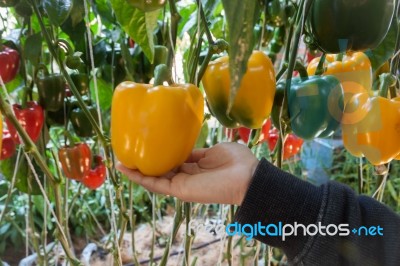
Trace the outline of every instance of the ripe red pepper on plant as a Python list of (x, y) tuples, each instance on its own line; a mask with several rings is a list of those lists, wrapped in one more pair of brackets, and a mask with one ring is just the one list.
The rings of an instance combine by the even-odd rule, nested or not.
[[(283, 159), (287, 159), (299, 153), (303, 143), (303, 139), (300, 138), (293, 134), (289, 134), (286, 139), (284, 143), (283, 155)], [(269, 134), (269, 138), (268, 142), (270, 151), (274, 150), (279, 137), (279, 131), (275, 128), (274, 128), (270, 130)]]
[[(271, 126), (271, 121), (269, 118), (264, 124), (262, 127), (260, 135), (258, 141), (258, 143), (260, 143), (268, 141), (269, 137), (269, 134)], [(238, 130), (240, 137), (243, 141), (243, 142), (248, 143), (249, 137), (251, 133), (251, 129), (244, 127), (240, 127)]]
[(1, 149), (0, 160), (5, 160), (11, 157), (15, 154), (16, 148), (16, 146), (13, 140), (9, 131), (5, 130), (3, 130), (3, 136), (2, 140)]
[(13, 80), (15, 77), (18, 71), (20, 62), (20, 58), (19, 53), (15, 50), (8, 47), (0, 44), (0, 63), (1, 61), (0, 70), (0, 75), (2, 79), (4, 84), (9, 82)]
[(90, 170), (88, 175), (87, 175), (81, 180), (84, 185), (90, 189), (96, 189), (100, 187), (105, 181), (106, 177), (106, 167), (101, 156), (97, 155), (93, 157), (96, 165), (95, 168), (94, 168)]
[(76, 180), (80, 181), (90, 173), (92, 160), (90, 147), (85, 143), (81, 143), (70, 146), (66, 146), (59, 149), (58, 153), (59, 159), (61, 163), (62, 169), (66, 177)]
[[(44, 122), (44, 113), (42, 107), (38, 103), (34, 102), (27, 102), (25, 108), (18, 104), (15, 104), (12, 106), (16, 117), (21, 125), (27, 133), (34, 143), (39, 139), (39, 138)], [(12, 138), (17, 145), (21, 143), (17, 132), (14, 126), (9, 119), (5, 119)]]

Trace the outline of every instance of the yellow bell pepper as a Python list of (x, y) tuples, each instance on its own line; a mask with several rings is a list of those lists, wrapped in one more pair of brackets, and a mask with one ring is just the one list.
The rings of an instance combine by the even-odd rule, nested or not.
[(248, 61), (247, 70), (242, 79), (241, 84), (229, 114), (227, 112), (230, 94), (230, 84), (229, 61), (228, 56), (224, 56), (210, 63), (207, 68), (202, 80), (208, 103), (211, 112), (217, 119), (220, 123), (226, 127), (233, 128), (244, 126), (248, 128), (261, 128), (271, 112), (276, 89), (275, 71), (272, 62), (266, 54), (260, 51), (253, 51)]
[(112, 101), (111, 124), (111, 143), (117, 159), (125, 166), (132, 169), (137, 169), (145, 175), (160, 176), (181, 165), (189, 156), (200, 132), (204, 116), (204, 97), (198, 88), (191, 84), (167, 86), (155, 86), (127, 81), (120, 84), (115, 89)]
[(346, 105), (345, 112), (352, 112), (353, 123), (342, 124), (342, 132), (344, 147), (353, 155), (359, 157), (364, 156), (374, 165), (379, 165), (387, 163), (394, 159), (400, 159), (400, 144), (399, 140), (400, 132), (400, 96), (391, 100), (380, 96), (376, 97), (371, 97), (366, 93), (362, 93), (354, 96)]
[[(371, 63), (367, 55), (361, 52), (355, 52), (353, 53), (348, 53), (343, 56), (342, 60), (337, 61), (338, 55), (334, 54), (327, 54), (324, 64), (324, 71), (323, 75), (332, 75), (339, 79), (342, 85), (344, 93), (344, 107), (352, 96), (358, 93), (372, 93), (372, 89), (373, 77)], [(315, 75), (316, 70), (321, 58), (317, 57), (312, 60), (307, 67), (307, 71), (309, 75)], [(352, 114), (344, 113), (342, 119), (342, 123), (350, 123), (352, 119)]]

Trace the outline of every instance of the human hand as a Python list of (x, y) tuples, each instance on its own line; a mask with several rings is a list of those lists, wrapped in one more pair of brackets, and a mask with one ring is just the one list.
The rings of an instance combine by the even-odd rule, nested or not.
[(160, 177), (145, 176), (136, 170), (129, 169), (118, 163), (116, 167), (120, 171), (126, 175), (134, 182), (141, 185), (152, 192), (174, 196), (184, 201), (204, 203), (241, 204), (258, 163), (257, 159), (247, 147), (241, 144), (235, 143), (223, 143), (215, 145), (211, 148), (198, 149), (194, 150), (188, 160), (179, 168)]

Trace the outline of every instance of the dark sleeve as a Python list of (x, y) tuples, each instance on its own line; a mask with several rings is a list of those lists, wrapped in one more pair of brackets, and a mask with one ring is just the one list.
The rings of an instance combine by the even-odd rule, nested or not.
[[(239, 225), (250, 224), (258, 226), (262, 230), (253, 228), (253, 234), (255, 238), (269, 245), (280, 248), (284, 251), (291, 265), (374, 265), (385, 266), (400, 265), (400, 217), (384, 205), (369, 197), (356, 195), (348, 186), (334, 182), (330, 182), (324, 185), (317, 187), (277, 168), (263, 158), (258, 165), (245, 197), (235, 216), (235, 222)], [(297, 222), (297, 236), (287, 236), (283, 242), (282, 235), (282, 227), (286, 224), (296, 225)], [(312, 236), (303, 234), (304, 230), (299, 224), (309, 227), (310, 233), (313, 234), (319, 225), (324, 235), (318, 233)], [(286, 232), (290, 232), (290, 227), (286, 227)], [(326, 228), (328, 232), (333, 235), (326, 234)], [(353, 229), (358, 229), (354, 234)], [(267, 226), (264, 228), (258, 225)]]

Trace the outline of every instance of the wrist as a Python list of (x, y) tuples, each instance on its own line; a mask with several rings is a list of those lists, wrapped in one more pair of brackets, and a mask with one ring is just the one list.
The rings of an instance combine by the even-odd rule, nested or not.
[(237, 199), (234, 204), (238, 205), (240, 206), (243, 201), (245, 196), (247, 192), (252, 179), (256, 171), (258, 165), (260, 161), (255, 157), (254, 158), (250, 164), (249, 171), (248, 169), (247, 174), (244, 175), (242, 181), (243, 179), (242, 185), (240, 186), (238, 195)]

